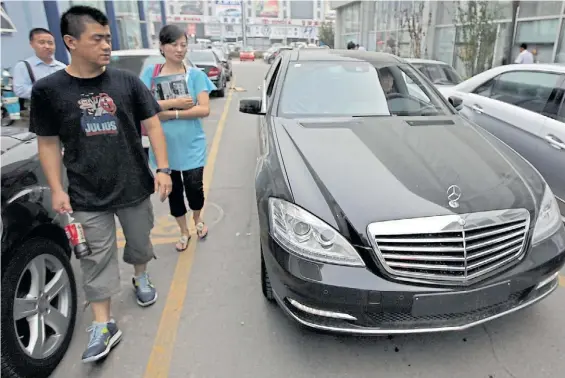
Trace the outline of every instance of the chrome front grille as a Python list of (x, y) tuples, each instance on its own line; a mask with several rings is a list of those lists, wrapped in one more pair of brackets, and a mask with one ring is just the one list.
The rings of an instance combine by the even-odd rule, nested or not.
[(394, 276), (420, 280), (462, 282), (469, 281), (498, 269), (511, 262), (522, 257), (530, 221), (529, 212), (524, 209), (516, 209), (465, 214), (400, 220), (373, 223), (368, 226), (368, 234), (378, 258), (385, 269)]

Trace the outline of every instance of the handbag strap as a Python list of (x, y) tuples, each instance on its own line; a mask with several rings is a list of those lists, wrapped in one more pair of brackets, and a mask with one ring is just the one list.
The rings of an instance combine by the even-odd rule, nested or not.
[[(152, 79), (158, 76), (161, 70), (162, 66), (162, 64), (155, 64), (154, 69), (152, 75)], [(155, 85), (154, 80), (151, 80), (151, 88), (153, 89)]]

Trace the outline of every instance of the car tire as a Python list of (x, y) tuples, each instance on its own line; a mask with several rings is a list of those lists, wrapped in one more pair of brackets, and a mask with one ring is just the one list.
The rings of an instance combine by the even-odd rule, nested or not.
[(222, 88), (217, 90), (216, 93), (217, 97), (225, 97), (225, 86), (223, 87)]
[(270, 279), (267, 272), (265, 263), (262, 250), (261, 251), (261, 281), (262, 291), (265, 298), (270, 302), (274, 302), (275, 300), (273, 291), (271, 286)]
[[(39, 378), (48, 377), (58, 365), (63, 358), (70, 344), (75, 326), (77, 307), (77, 293), (75, 277), (67, 254), (63, 248), (52, 240), (41, 238), (34, 238), (22, 244), (14, 254), (6, 269), (1, 281), (2, 289), (1, 327), (2, 331), (1, 346), (1, 377), (18, 378)], [(26, 343), (26, 335), (21, 335), (18, 331), (25, 330), (29, 318), (19, 319), (24, 326), (19, 329), (14, 320), (14, 306), (16, 295), (22, 295), (20, 281), (25, 287), (29, 280), (30, 287), (33, 281), (33, 274), (25, 268), (40, 256), (44, 259), (46, 266), (52, 265), (56, 266), (57, 274), (66, 275), (68, 279), (62, 290), (49, 302), (43, 303), (52, 305), (57, 302), (67, 314), (68, 323), (64, 334), (53, 352), (45, 357), (33, 358), (24, 351), (21, 341)], [(55, 332), (47, 322), (43, 329), (44, 333), (49, 335), (48, 330)], [(44, 269), (45, 281), (52, 279), (56, 276), (50, 277)]]

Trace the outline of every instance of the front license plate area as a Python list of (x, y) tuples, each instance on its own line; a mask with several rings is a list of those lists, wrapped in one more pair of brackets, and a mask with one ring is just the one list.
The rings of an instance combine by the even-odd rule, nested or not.
[(507, 300), (512, 292), (512, 285), (510, 281), (505, 282), (482, 288), (473, 290), (438, 294), (423, 294), (414, 296), (412, 308), (412, 315), (416, 317), (429, 316), (448, 314), (457, 314), (466, 313), (502, 303)]

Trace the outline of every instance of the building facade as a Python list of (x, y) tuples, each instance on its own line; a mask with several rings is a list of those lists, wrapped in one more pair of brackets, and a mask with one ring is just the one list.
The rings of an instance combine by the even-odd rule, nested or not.
[[(330, 7), (336, 11), (336, 23), (335, 42), (336, 48), (345, 48), (347, 42), (352, 41), (364, 45), (369, 51), (388, 51), (404, 57), (414, 57), (414, 44), (408, 30), (401, 26), (406, 14), (417, 14), (423, 28), (421, 57), (439, 60), (454, 66), (461, 74), (466, 75), (464, 64), (461, 59), (462, 33), (463, 26), (458, 22), (458, 9), (465, 6), (464, 2), (448, 1), (331, 1)], [(512, 61), (517, 57), (520, 43), (527, 43), (529, 50), (534, 52), (536, 61), (542, 63), (565, 63), (565, 1), (520, 1), (517, 11), (516, 25), (512, 45), (509, 41), (512, 25), (513, 2), (501, 0), (488, 3), (490, 17), (496, 26), (497, 38), (492, 47), (492, 66), (501, 65), (507, 51), (511, 49)]]
[(108, 15), (113, 36), (113, 46), (115, 50), (123, 49), (156, 48), (158, 44), (158, 34), (164, 19), (165, 23), (180, 25), (194, 40), (198, 38), (230, 42), (242, 41), (244, 31), (247, 38), (247, 44), (259, 50), (265, 49), (275, 42), (314, 41), (318, 40), (318, 28), (322, 22), (328, 21), (332, 22), (336, 17), (336, 12), (331, 9), (327, 0), (206, 0), (202, 1), (188, 0), (145, 0), (141, 1), (131, 0), (109, 1), (101, 0), (55, 1), (10, 1), (2, 2), (2, 33), (1, 37), (2, 63), (3, 68), (13, 67), (17, 62), (30, 56), (33, 52), (29, 45), (28, 34), (32, 28), (41, 27), (51, 30), (55, 35), (57, 44), (56, 59), (67, 63), (69, 59), (59, 32), (59, 22), (61, 14), (73, 5), (88, 5), (98, 8)]
[[(314, 41), (318, 40), (318, 28), (321, 23), (335, 19), (335, 11), (330, 9), (328, 0), (302, 0), (298, 1), (284, 0), (217, 0), (197, 1), (167, 0), (166, 5), (166, 22), (178, 24), (187, 30), (187, 35), (218, 41), (234, 42), (242, 40), (244, 30), (248, 45), (260, 50), (265, 49), (275, 42)], [(152, 23), (152, 30), (159, 30), (161, 24), (160, 1), (149, 1), (149, 17)]]

